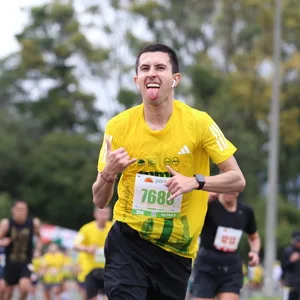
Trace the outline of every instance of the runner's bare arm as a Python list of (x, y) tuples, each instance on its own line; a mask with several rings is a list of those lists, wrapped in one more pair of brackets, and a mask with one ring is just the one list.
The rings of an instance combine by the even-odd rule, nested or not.
[(255, 266), (259, 265), (260, 260), (259, 253), (261, 245), (260, 237), (257, 231), (256, 233), (250, 234), (248, 236), (248, 241), (250, 248), (249, 255), (248, 253), (249, 259), (249, 260), (248, 264), (251, 266)]
[[(219, 193), (230, 192), (240, 192), (244, 189), (246, 182), (242, 173), (234, 157), (233, 156), (218, 165), (222, 173), (218, 175), (205, 177), (205, 184), (202, 190), (209, 192)], [(197, 181), (195, 177), (187, 177), (179, 173), (174, 170), (169, 166), (167, 166), (168, 171), (174, 176), (166, 183), (169, 191), (173, 195), (168, 199), (170, 200), (182, 194), (187, 193), (199, 187), (199, 183)]]
[(114, 190), (114, 183), (116, 180), (118, 174), (123, 172), (127, 167), (136, 162), (135, 158), (131, 159), (126, 151), (123, 147), (117, 149), (113, 151), (111, 145), (111, 141), (106, 139), (107, 147), (106, 165), (102, 171), (98, 173), (97, 178), (95, 182), (92, 187), (93, 197), (93, 201), (96, 206), (102, 209), (109, 203), (112, 198)]
[(104, 180), (101, 172), (98, 172), (97, 178), (95, 182), (92, 187), (93, 197), (93, 201), (96, 206), (102, 209), (103, 208), (109, 203), (113, 196), (114, 188), (114, 180), (113, 178)]
[(41, 254), (42, 249), (43, 245), (41, 236), (40, 231), (41, 223), (39, 219), (38, 218), (34, 218), (33, 220), (34, 226), (34, 236), (36, 237), (36, 241), (34, 255), (36, 257), (40, 256)]
[(6, 234), (8, 233), (9, 227), (9, 221), (6, 217), (5, 219), (1, 220), (0, 227), (0, 246), (3, 247), (7, 247), (11, 240), (10, 238), (5, 238)]
[(250, 248), (250, 252), (253, 252), (259, 254), (261, 246), (261, 242), (260, 237), (258, 232), (254, 232), (256, 233), (250, 234), (248, 236), (248, 241)]
[(73, 249), (77, 251), (82, 252), (91, 253), (91, 254), (95, 252), (97, 248), (97, 246), (93, 245), (85, 245), (84, 240), (85, 242), (85, 234), (81, 232), (79, 232), (76, 236), (74, 240), (74, 244)]
[(205, 184), (203, 190), (210, 192), (222, 193), (227, 192), (242, 192), (245, 187), (246, 181), (234, 157), (234, 155), (223, 162), (217, 165), (222, 173), (214, 176), (205, 177)]

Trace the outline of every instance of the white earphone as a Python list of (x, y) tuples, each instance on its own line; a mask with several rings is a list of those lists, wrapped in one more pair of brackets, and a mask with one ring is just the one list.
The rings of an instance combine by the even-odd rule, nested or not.
[(140, 89), (140, 87), (138, 83), (135, 85), (137, 85), (137, 89)]
[(176, 82), (173, 78), (173, 82), (171, 88), (174, 88), (176, 84)]

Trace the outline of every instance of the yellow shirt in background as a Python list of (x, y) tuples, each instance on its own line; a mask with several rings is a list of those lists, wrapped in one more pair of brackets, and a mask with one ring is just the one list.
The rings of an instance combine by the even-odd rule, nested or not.
[(80, 252), (80, 262), (82, 269), (83, 274), (81, 275), (85, 278), (93, 269), (100, 268), (104, 268), (105, 263), (104, 250), (105, 241), (108, 233), (112, 225), (112, 222), (107, 222), (105, 228), (102, 229), (98, 228), (96, 221), (93, 221), (87, 224), (86, 224), (80, 229), (78, 234), (75, 239), (75, 245), (98, 246), (95, 254), (92, 254), (84, 252)]
[(43, 282), (47, 284), (57, 284), (62, 282), (64, 276), (63, 275), (63, 268), (65, 260), (64, 254), (60, 252), (52, 253), (48, 252), (42, 256), (42, 265), (46, 270), (43, 276)]
[(83, 283), (85, 280), (86, 275), (85, 277), (85, 275), (86, 273), (83, 268), (84, 266), (84, 254), (85, 253), (81, 252), (78, 255), (77, 259), (77, 263), (79, 270), (78, 275), (77, 273), (77, 278), (78, 282)]

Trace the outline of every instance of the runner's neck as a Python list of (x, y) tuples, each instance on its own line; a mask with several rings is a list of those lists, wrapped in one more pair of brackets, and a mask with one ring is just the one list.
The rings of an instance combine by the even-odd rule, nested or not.
[(100, 223), (96, 222), (97, 228), (101, 230), (105, 229), (106, 223)]
[(237, 209), (237, 202), (236, 200), (232, 201), (228, 202), (230, 201), (225, 202), (224, 200), (222, 201), (223, 200), (219, 200), (220, 202), (227, 211), (231, 212), (235, 212)]
[(168, 122), (172, 114), (173, 110), (173, 101), (174, 100), (170, 101), (167, 99), (160, 104), (156, 106), (152, 105), (144, 105), (144, 117), (147, 124), (152, 130), (163, 130)]

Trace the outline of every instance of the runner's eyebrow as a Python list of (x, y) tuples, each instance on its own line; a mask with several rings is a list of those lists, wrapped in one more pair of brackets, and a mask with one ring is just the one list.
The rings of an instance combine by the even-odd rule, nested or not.
[[(167, 65), (163, 63), (158, 63), (153, 65), (157, 68), (158, 67), (165, 67), (166, 69)], [(139, 69), (140, 67), (140, 69), (144, 67), (150, 67), (150, 64), (143, 63), (145, 64), (140, 65)]]

